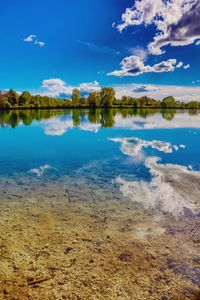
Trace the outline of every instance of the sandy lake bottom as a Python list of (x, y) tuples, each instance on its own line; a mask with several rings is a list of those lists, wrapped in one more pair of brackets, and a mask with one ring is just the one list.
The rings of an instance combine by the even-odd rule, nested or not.
[(85, 180), (74, 181), (66, 176), (56, 181), (52, 177), (48, 181), (32, 176), (18, 176), (17, 181), (15, 177), (1, 178), (0, 183), (0, 234), (1, 238), (0, 249), (0, 291), (2, 299), (148, 299), (199, 299), (200, 266), (198, 226), (200, 221), (197, 217), (188, 212), (187, 221), (184, 216), (176, 218), (168, 214), (157, 214), (152, 210), (146, 210), (137, 204), (125, 199), (112, 188), (106, 190), (100, 186), (90, 185)]

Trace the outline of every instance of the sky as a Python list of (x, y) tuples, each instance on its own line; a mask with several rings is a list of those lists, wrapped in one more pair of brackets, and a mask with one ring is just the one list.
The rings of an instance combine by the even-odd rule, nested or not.
[(145, 95), (159, 99), (171, 94), (175, 96), (177, 100), (187, 101), (192, 100), (200, 100), (200, 4), (199, 0), (81, 0), (72, 1), (61, 0), (0, 0), (0, 34), (1, 38), (0, 55), (0, 89), (4, 90), (12, 88), (18, 91), (28, 90), (33, 93), (45, 94), (55, 97), (69, 97), (74, 87), (79, 88), (83, 96), (92, 91), (97, 91), (103, 86), (110, 86), (115, 88), (118, 96), (126, 95), (138, 97)]

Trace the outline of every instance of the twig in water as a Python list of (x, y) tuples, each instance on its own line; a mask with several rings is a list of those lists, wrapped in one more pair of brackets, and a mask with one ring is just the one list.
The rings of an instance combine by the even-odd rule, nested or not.
[(34, 280), (31, 281), (27, 284), (29, 285), (33, 285), (47, 281), (53, 278), (53, 276), (49, 277), (41, 278)]
[(107, 219), (107, 216), (105, 216), (102, 222), (103, 223), (102, 230), (102, 232), (105, 228), (106, 223)]
[(103, 222), (103, 224), (104, 226), (107, 220), (107, 217), (105, 215)]
[(71, 198), (68, 190), (66, 187), (66, 191), (69, 202), (71, 202)]

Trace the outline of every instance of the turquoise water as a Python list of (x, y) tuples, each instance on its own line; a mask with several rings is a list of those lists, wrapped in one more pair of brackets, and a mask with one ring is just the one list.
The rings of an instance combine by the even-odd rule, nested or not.
[[(199, 150), (200, 140), (200, 114), (196, 112), (172, 111), (165, 112), (159, 111), (110, 110), (100, 111), (74, 110), (76, 111), (15, 111), (2, 113), (0, 133), (1, 139), (0, 175), (15, 178), (22, 176), (30, 177), (35, 176), (47, 181), (56, 176), (57, 180), (61, 179), (65, 176), (76, 181), (87, 178), (91, 186), (103, 181), (105, 189), (109, 187), (120, 189), (123, 195), (137, 202), (141, 192), (148, 197), (154, 197), (153, 190), (157, 193), (156, 199), (146, 201), (151, 202), (157, 201), (152, 205), (161, 209), (160, 202), (171, 201), (170, 193), (177, 193), (177, 205), (182, 207), (181, 212), (186, 208), (190, 208), (194, 204), (186, 202), (185, 198), (189, 198), (189, 191), (194, 181), (193, 177), (198, 178), (200, 170)], [(182, 179), (187, 173), (188, 192), (186, 186), (180, 187)], [(175, 177), (171, 182), (167, 176)], [(195, 201), (196, 193), (194, 196), (191, 201)], [(137, 185), (134, 189), (130, 184)], [(151, 186), (144, 186), (145, 182)], [(196, 189), (200, 188), (197, 183)]]
[[(198, 225), (200, 221), (200, 200), (199, 196), (200, 184), (200, 113), (196, 111), (178, 111), (136, 110), (120, 110), (90, 111), (86, 110), (66, 111), (21, 111), (1, 112), (0, 117), (0, 182), (3, 190), (0, 196), (0, 204), (11, 199), (14, 195), (22, 198), (19, 205), (26, 207), (29, 195), (27, 189), (31, 196), (31, 202), (41, 198), (43, 202), (53, 197), (60, 201), (66, 202), (66, 192), (76, 199), (76, 203), (88, 202), (88, 218), (92, 217), (97, 210), (101, 217), (111, 204), (113, 210), (117, 207), (117, 217), (112, 217), (117, 223), (112, 226), (113, 235), (119, 231), (122, 225), (128, 222), (126, 226), (133, 226), (127, 239), (129, 241), (135, 240), (142, 245), (143, 251), (149, 251), (149, 245), (158, 253), (165, 247), (175, 261), (179, 260), (179, 273), (189, 285), (198, 288), (200, 281), (200, 271), (198, 266), (181, 265), (186, 260), (198, 260), (200, 234)], [(101, 209), (96, 207), (101, 201), (106, 201)], [(129, 217), (123, 212), (127, 205)], [(153, 269), (160, 270), (159, 264)], [(176, 279), (177, 269), (173, 270)], [(165, 269), (169, 268), (167, 259)], [(84, 209), (78, 206), (77, 211)], [(156, 295), (153, 299), (161, 299)], [(135, 219), (130, 221), (132, 214)], [(123, 239), (120, 244), (123, 249)], [(169, 267), (170, 272), (174, 267)], [(34, 219), (29, 221), (35, 223)]]
[[(24, 125), (23, 120), (17, 115), (18, 123), (13, 129), (9, 123), (11, 116), (2, 116), (2, 125), (0, 128), (0, 143), (1, 147), (0, 162), (0, 175), (12, 175), (19, 172), (26, 172), (33, 168), (47, 164), (56, 169), (59, 174), (68, 174), (94, 161), (100, 161), (109, 160), (109, 167), (112, 168), (112, 164), (116, 167), (120, 168), (123, 175), (131, 175), (132, 169), (129, 164), (124, 162), (130, 159), (120, 149), (120, 144), (115, 143), (110, 140), (111, 138), (122, 137), (122, 138), (133, 137), (148, 141), (157, 140), (170, 143), (174, 145), (184, 144), (185, 147), (171, 153), (167, 153), (154, 149), (150, 146), (141, 150), (148, 156), (158, 156), (162, 159), (162, 163), (171, 163), (186, 166), (190, 165), (196, 171), (200, 170), (199, 150), (200, 140), (200, 114), (190, 115), (188, 113), (177, 112), (172, 120), (166, 120), (159, 112), (145, 117), (139, 115), (135, 116), (128, 115), (124, 117), (121, 111), (114, 112), (108, 121), (109, 126), (96, 121), (91, 122), (87, 111), (79, 112), (79, 120), (78, 124), (75, 123), (72, 116), (73, 112), (55, 112), (55, 116), (45, 119), (45, 112), (41, 112), (41, 119), (38, 121), (33, 118), (31, 125)], [(147, 176), (141, 164), (141, 174), (138, 176)], [(11, 114), (20, 115), (19, 111)], [(105, 176), (109, 176), (109, 170)], [(5, 123), (8, 118), (8, 124)]]

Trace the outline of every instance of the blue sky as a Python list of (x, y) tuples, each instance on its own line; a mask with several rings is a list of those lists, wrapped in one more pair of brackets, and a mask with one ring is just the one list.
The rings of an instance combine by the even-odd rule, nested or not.
[[(74, 86), (79, 87), (82, 92), (96, 90), (101, 86), (114, 86), (120, 95), (126, 92), (130, 95), (144, 93), (151, 95), (157, 94), (158, 98), (165, 95), (165, 88), (173, 85), (177, 86), (177, 98), (184, 96), (184, 100), (188, 100), (188, 94), (193, 95), (192, 100), (199, 97), (200, 46), (198, 42), (200, 38), (200, 26), (197, 20), (200, 15), (200, 6), (198, 0), (191, 0), (189, 4), (187, 0), (156, 0), (152, 1), (142, 0), (79, 0), (75, 1), (57, 0), (36, 0), (32, 1), (18, 0), (0, 1), (0, 34), (1, 38), (0, 57), (0, 89), (7, 89), (11, 87), (19, 91), (24, 90), (29, 90), (33, 92), (48, 93), (56, 96), (69, 93)], [(157, 25), (158, 15), (162, 15)]]

